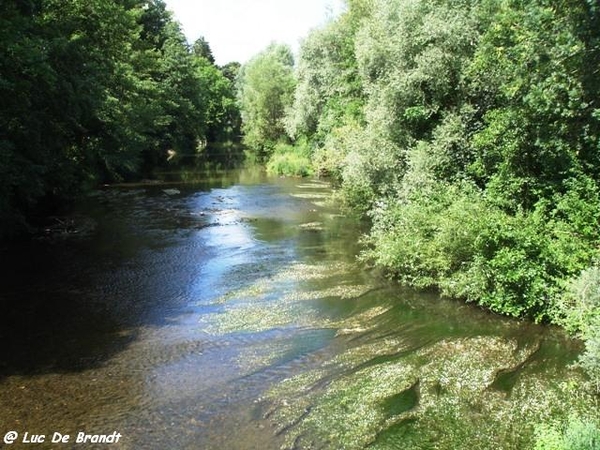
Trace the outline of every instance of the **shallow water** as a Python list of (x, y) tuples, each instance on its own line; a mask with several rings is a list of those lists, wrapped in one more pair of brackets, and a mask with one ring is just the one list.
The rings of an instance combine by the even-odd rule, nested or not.
[[(268, 179), (254, 172), (240, 171), (209, 177), (193, 174), (167, 174), (163, 183), (116, 186), (102, 190), (78, 206), (73, 221), (87, 225), (64, 236), (53, 236), (2, 250), (0, 342), (0, 438), (13, 429), (20, 436), (10, 448), (234, 449), (325, 448), (329, 449), (394, 448), (528, 448), (535, 423), (592, 408), (594, 400), (572, 390), (581, 375), (571, 365), (581, 348), (557, 330), (498, 317), (470, 305), (440, 299), (432, 294), (419, 294), (386, 282), (356, 262), (361, 227), (331, 205), (331, 188), (324, 182), (292, 179)], [(79, 431), (94, 434), (122, 433), (120, 441), (113, 445), (72, 444)], [(48, 436), (44, 444), (24, 445), (24, 433)], [(53, 432), (72, 435), (71, 444), (49, 444)]]

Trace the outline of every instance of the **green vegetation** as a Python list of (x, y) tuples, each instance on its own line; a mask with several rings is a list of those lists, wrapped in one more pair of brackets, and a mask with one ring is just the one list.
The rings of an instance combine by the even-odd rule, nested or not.
[(284, 126), (283, 119), (286, 108), (290, 105), (295, 83), (293, 72), (294, 59), (290, 48), (284, 45), (273, 43), (241, 68), (238, 77), (238, 92), (243, 124), (242, 128), (244, 134), (243, 141), (247, 148), (247, 155), (250, 160), (261, 163), (266, 162), (272, 154), (277, 143), (285, 140)]
[[(96, 184), (147, 176), (175, 156), (214, 156), (208, 143), (220, 148), (243, 133), (248, 157), (278, 175), (328, 175), (336, 182), (343, 206), (372, 222), (364, 242), (363, 261), (384, 268), (391, 277), (416, 288), (438, 289), (443, 295), (473, 301), (501, 314), (560, 324), (585, 340), (586, 349), (580, 361), (596, 391), (600, 391), (600, 88), (600, 7), (593, 0), (348, 0), (344, 14), (307, 36), (296, 63), (288, 46), (273, 44), (246, 64), (217, 67), (204, 37), (189, 45), (162, 0), (23, 0), (0, 3), (0, 231), (0, 238), (28, 229), (38, 216), (46, 215)], [(538, 448), (596, 448), (598, 427), (578, 418), (555, 428), (539, 428)]]
[[(269, 134), (256, 134), (273, 149), (279, 140), (293, 145), (278, 146), (268, 168), (276, 173), (292, 173), (298, 154), (311, 158), (314, 174), (330, 176), (339, 187), (340, 197), (346, 207), (372, 221), (362, 260), (386, 269), (390, 276), (417, 288), (437, 289), (444, 295), (478, 303), (498, 313), (564, 325), (586, 339), (586, 351), (580, 361), (597, 386), (600, 378), (600, 304), (596, 298), (600, 236), (600, 110), (597, 102), (600, 95), (600, 9), (593, 1), (447, 0), (348, 0), (346, 11), (338, 18), (310, 33), (302, 45), (293, 82), (287, 72), (280, 91), (287, 100), (294, 85), (291, 103), (281, 102)], [(254, 138), (250, 132), (261, 122), (247, 114), (245, 125), (249, 145)]]
[(600, 428), (594, 423), (582, 420), (578, 418), (570, 418), (566, 424), (555, 426), (557, 427), (543, 426), (539, 427), (536, 431), (536, 441), (535, 450), (595, 450), (600, 449)]
[(580, 364), (590, 376), (591, 387), (600, 394), (600, 268), (595, 264), (594, 266), (582, 272), (580, 276), (571, 281), (570, 285), (559, 306), (559, 311), (562, 315), (561, 322), (570, 332), (579, 332), (580, 337), (585, 341), (586, 350), (580, 359)]
[(191, 49), (162, 0), (25, 0), (3, 2), (0, 6), (0, 94), (3, 99), (0, 110), (0, 236), (6, 237), (27, 229), (35, 218), (50, 213), (76, 196), (83, 190), (99, 183), (149, 176), (155, 167), (163, 165), (175, 155), (194, 155), (209, 142), (234, 141), (239, 134), (239, 120), (233, 83), (226, 73), (214, 65), (208, 44), (201, 38)]
[(267, 165), (267, 172), (275, 175), (292, 176), (308, 176), (312, 174), (312, 166), (310, 158), (310, 149), (305, 145), (298, 144), (293, 146), (280, 143), (276, 145)]

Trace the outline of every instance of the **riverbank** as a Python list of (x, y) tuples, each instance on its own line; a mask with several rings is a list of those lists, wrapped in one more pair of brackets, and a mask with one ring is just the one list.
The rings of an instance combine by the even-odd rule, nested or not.
[[(358, 263), (360, 226), (332, 205), (329, 185), (316, 180), (268, 178), (259, 172), (241, 171), (179, 184), (120, 187), (108, 189), (80, 204), (76, 213), (95, 219), (97, 226), (90, 235), (72, 240), (34, 242), (2, 259), (1, 279), (3, 308), (0, 347), (7, 357), (0, 368), (0, 421), (18, 432), (107, 434), (118, 431), (123, 448), (281, 448), (423, 448), (533, 448), (536, 424), (598, 410), (595, 397), (575, 389), (584, 377), (572, 364), (582, 348), (558, 329), (501, 317), (469, 305), (399, 287), (376, 276)], [(171, 196), (163, 189), (179, 190)]]

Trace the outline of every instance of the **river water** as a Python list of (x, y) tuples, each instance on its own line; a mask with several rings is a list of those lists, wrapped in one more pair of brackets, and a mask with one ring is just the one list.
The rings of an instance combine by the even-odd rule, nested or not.
[[(240, 171), (208, 176), (191, 173), (167, 176), (165, 182), (111, 187), (97, 192), (76, 208), (72, 230), (2, 250), (0, 297), (3, 305), (0, 326), (0, 438), (12, 430), (20, 435), (10, 448), (218, 449), (433, 449), (495, 449), (530, 448), (533, 429), (540, 422), (584, 411), (592, 400), (573, 390), (581, 375), (572, 365), (581, 347), (557, 330), (495, 316), (475, 307), (408, 290), (387, 282), (357, 262), (361, 226), (332, 207), (330, 186), (318, 180), (269, 179), (257, 172)], [(114, 444), (75, 444), (79, 432), (99, 435), (122, 434)], [(46, 435), (44, 444), (26, 445), (24, 435)], [(69, 443), (51, 444), (53, 434), (69, 435)]]

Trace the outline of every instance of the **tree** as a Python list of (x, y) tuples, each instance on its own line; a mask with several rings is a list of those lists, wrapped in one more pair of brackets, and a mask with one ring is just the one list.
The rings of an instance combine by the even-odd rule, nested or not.
[(222, 74), (233, 83), (237, 82), (236, 81), (241, 68), (241, 64), (238, 62), (230, 62), (221, 67)]
[(41, 0), (37, 2), (22, 3), (19, 9), (10, 2), (2, 3), (2, 41), (0, 45), (1, 89), (7, 101), (1, 103), (0, 112), (4, 180), (0, 194), (6, 230), (14, 229), (15, 221), (23, 223), (24, 218), (50, 209), (59, 202), (76, 194), (80, 186), (93, 181), (100, 167), (112, 161), (125, 168), (134, 161), (133, 151), (125, 147), (112, 147), (107, 143), (117, 132), (108, 124), (119, 108), (111, 108), (112, 99), (124, 90), (120, 77), (128, 68), (128, 51), (138, 31), (133, 12), (116, 3), (97, 0), (86, 2), (74, 0), (64, 1)]
[(234, 82), (227, 78), (223, 71), (203, 57), (195, 57), (196, 72), (202, 93), (202, 100), (204, 107), (204, 122), (206, 126), (206, 140), (208, 144), (232, 142), (239, 142), (241, 131), (241, 118), (237, 106)]
[[(31, 0), (0, 3), (0, 94), (4, 98), (0, 109), (0, 237), (27, 228), (35, 217), (49, 213), (73, 199), (83, 190), (102, 182), (146, 176), (157, 166), (167, 164), (167, 150), (173, 149), (179, 153), (194, 153), (209, 134), (217, 139), (224, 137), (219, 127), (231, 126), (225, 116), (235, 117), (236, 110), (231, 83), (207, 60), (193, 55), (178, 25), (173, 19), (162, 0)], [(207, 77), (201, 69), (205, 66), (213, 74)]]
[(196, 56), (205, 58), (212, 64), (216, 63), (215, 62), (209, 43), (205, 39), (204, 37), (199, 37), (192, 46), (192, 53)]
[(323, 144), (324, 139), (336, 127), (343, 126), (345, 122), (355, 120), (362, 121), (364, 97), (354, 49), (358, 18), (349, 10), (337, 20), (331, 22), (321, 28), (313, 30), (302, 43), (296, 73), (297, 81), (293, 105), (288, 112), (286, 119), (287, 130), (292, 138), (306, 137), (318, 145)]
[(482, 126), (473, 141), (477, 154), (477, 160), (472, 169), (480, 184), (484, 185), (498, 204), (507, 210), (532, 209), (539, 200), (564, 192), (564, 180), (585, 173), (597, 179), (600, 160), (598, 154), (600, 130), (594, 98), (599, 93), (598, 84), (592, 81), (590, 60), (598, 57), (593, 42), (597, 42), (598, 32), (590, 34), (593, 19), (582, 2), (577, 4), (568, 2), (557, 7), (548, 5), (542, 1), (504, 5), (496, 10), (494, 26), (490, 26), (483, 37), (469, 72), (475, 102), (480, 105), (478, 113), (482, 118)]
[(291, 105), (295, 81), (293, 70), (294, 61), (291, 50), (288, 46), (280, 44), (271, 44), (268, 48), (253, 58), (241, 68), (238, 80), (238, 91), (243, 123), (244, 143), (249, 149), (252, 155), (259, 161), (265, 161), (272, 152), (277, 141), (285, 138), (284, 116), (286, 109)]

